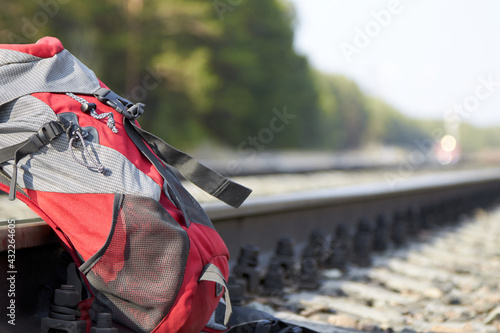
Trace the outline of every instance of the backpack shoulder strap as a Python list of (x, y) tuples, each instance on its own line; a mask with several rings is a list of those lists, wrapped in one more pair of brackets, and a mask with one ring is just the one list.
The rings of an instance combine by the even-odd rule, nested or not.
[(252, 190), (230, 180), (202, 164), (189, 155), (171, 146), (156, 136), (144, 130), (137, 125), (134, 120), (124, 118), (125, 126), (127, 132), (137, 146), (142, 150), (136, 142), (138, 136), (147, 143), (153, 152), (165, 163), (176, 168), (183, 177), (206, 192), (233, 207), (237, 208), (243, 203), (250, 194)]

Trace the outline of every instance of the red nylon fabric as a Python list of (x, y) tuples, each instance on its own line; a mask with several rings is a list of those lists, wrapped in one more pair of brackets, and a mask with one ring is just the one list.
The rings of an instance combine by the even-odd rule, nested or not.
[[(57, 235), (59, 239), (62, 244), (66, 249), (71, 248), (71, 246), (66, 238), (64, 234), (52, 220), (52, 219), (48, 217), (44, 211), (38, 207), (35, 203), (30, 200), (32, 199), (28, 197), (19, 192), (16, 194), (16, 198), (20, 200), (25, 203), (28, 207), (48, 224), (54, 231)], [(0, 190), (1, 190), (7, 193), (9, 192), (9, 186), (0, 183)], [(7, 240), (5, 238), (4, 242)]]
[(4, 49), (17, 51), (28, 54), (38, 57), (43, 58), (49, 58), (60, 52), (64, 50), (62, 43), (56, 38), (52, 37), (43, 37), (35, 44), (0, 44), (0, 49)]
[[(72, 244), (69, 243), (66, 234), (62, 230), (51, 218), (46, 215), (44, 210), (40, 209), (31, 198), (29, 197), (34, 196), (35, 198), (38, 194), (34, 191), (31, 191), (30, 196), (28, 197), (20, 193), (17, 193), (16, 198), (20, 200), (25, 203), (28, 207), (48, 224), (56, 234), (59, 240), (63, 246), (71, 255), (77, 266), (81, 265), (82, 263), (72, 249)], [(83, 300), (79, 303), (79, 307), (81, 314), (80, 319), (87, 322), (87, 326), (86, 333), (90, 333), (91, 324), (91, 320), (88, 313), (89, 308), (90, 308), (94, 298), (93, 295), (87, 299)], [(0, 183), (0, 190), (9, 193), (9, 186)], [(84, 282), (86, 285), (88, 290), (90, 290), (90, 286), (88, 285), (88, 281), (84, 278)]]
[(185, 221), (181, 211), (173, 204), (165, 194), (166, 193), (162, 192), (159, 202), (167, 211), (181, 226), (186, 227)]
[(190, 240), (191, 245), (187, 262), (184, 281), (179, 292), (178, 298), (171, 311), (157, 327), (152, 333), (168, 333), (172, 332), (187, 333), (199, 333), (205, 326), (209, 320), (211, 315), (215, 310), (222, 295), (216, 296), (215, 287), (215, 283), (207, 281), (197, 282), (204, 266), (210, 263), (214, 264), (220, 269), (226, 280), (228, 279), (228, 269), (227, 262), (229, 258), (229, 253), (224, 243), (216, 231), (208, 227), (194, 223), (193, 222), (187, 230)]
[(114, 194), (78, 194), (64, 193), (46, 192), (27, 190), (27, 192), (34, 204), (40, 207), (49, 214), (51, 219), (56, 222), (57, 226), (63, 230), (65, 234), (69, 237), (73, 245), (85, 262), (87, 260), (103, 246), (109, 234), (111, 227), (113, 211)]

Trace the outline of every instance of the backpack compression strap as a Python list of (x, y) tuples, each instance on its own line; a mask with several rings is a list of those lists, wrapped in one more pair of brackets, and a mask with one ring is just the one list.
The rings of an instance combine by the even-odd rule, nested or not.
[(251, 194), (252, 190), (228, 179), (211, 169), (202, 164), (189, 155), (171, 146), (159, 138), (136, 125), (134, 120), (124, 118), (125, 126), (127, 133), (138, 147), (142, 150), (137, 143), (137, 134), (144, 140), (153, 151), (163, 162), (176, 168), (183, 177), (206, 192), (233, 207), (238, 208), (246, 199)]
[(26, 140), (18, 144), (4, 148), (0, 150), (0, 164), (1, 164), (10, 160), (14, 160), (13, 169), (10, 186), (9, 200), (15, 200), (17, 183), (17, 164), (19, 160), (28, 155), (37, 151), (66, 131), (61, 124), (55, 121), (51, 121), (44, 124), (37, 133), (33, 134)]
[[(232, 308), (228, 290), (227, 288), (227, 284), (221, 271), (216, 265), (212, 264), (208, 264), (204, 269), (198, 281), (210, 281), (215, 282), (217, 286), (216, 291), (218, 295), (223, 292), (223, 295), (225, 303), (225, 307), (223, 323), (225, 325), (227, 325), (229, 321), (232, 314)], [(219, 293), (220, 287), (221, 289)]]
[(149, 151), (147, 144), (143, 142), (141, 138), (137, 132), (133, 131), (131, 123), (124, 118), (124, 126), (127, 133), (136, 146), (143, 154), (154, 166), (161, 175), (166, 182), (170, 189), (172, 194), (172, 198), (177, 206), (182, 212), (185, 219), (186, 226), (189, 226), (190, 222), (180, 194), (174, 185), (175, 181), (175, 176), (171, 170), (167, 167), (162, 164), (162, 163), (150, 149)]

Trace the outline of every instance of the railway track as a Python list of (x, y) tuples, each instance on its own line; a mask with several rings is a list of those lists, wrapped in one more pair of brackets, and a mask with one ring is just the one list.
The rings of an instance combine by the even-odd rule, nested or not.
[[(400, 275), (401, 279), (394, 279), (396, 267), (403, 271), (416, 271), (425, 265), (408, 261), (405, 256), (412, 249), (449, 237), (452, 243), (456, 232), (461, 235), (456, 223), (479, 208), (491, 207), (500, 193), (500, 169), (461, 171), (405, 179), (394, 186), (385, 181), (346, 187), (252, 198), (237, 210), (215, 203), (204, 203), (204, 207), (231, 252), (232, 293), (237, 301), (258, 301), (255, 306), (274, 306), (273, 311), (291, 320), (305, 321), (310, 325), (320, 325), (319, 331), (340, 332), (338, 326), (346, 326), (345, 330), (391, 328), (402, 331), (405, 327), (420, 331), (429, 330), (446, 321), (444, 317), (433, 326), (420, 325), (416, 315), (407, 321), (408, 315), (390, 308), (377, 307), (385, 302), (399, 306), (406, 301), (413, 306), (408, 311), (418, 312), (434, 292), (439, 300), (448, 295), (422, 277)], [(50, 290), (63, 282), (57, 258), (65, 260), (50, 229), (44, 222), (31, 220), (18, 225), (16, 232), (17, 261), (19, 273), (17, 283), (20, 287), (18, 297), (20, 321), (25, 325), (25, 332), (33, 331), (49, 304)], [(0, 273), (0, 292), (6, 293), (6, 271)], [(0, 267), (6, 267), (6, 252), (0, 252)], [(415, 300), (412, 304), (412, 293), (425, 295), (422, 302)], [(4, 301), (0, 297), (0, 314), (5, 318)], [(6, 227), (0, 226), (0, 239), (5, 240)], [(284, 282), (279, 271), (284, 268), (289, 269)], [(469, 320), (467, 328), (476, 329), (478, 324)], [(494, 320), (479, 329), (491, 330)], [(461, 275), (451, 269), (447, 274), (451, 277)], [(376, 313), (385, 314), (384, 320), (377, 320)], [(436, 271), (446, 276), (442, 271), (429, 268), (429, 275)], [(431, 256), (439, 269), (439, 258)], [(0, 250), (5, 251), (5, 242), (1, 242)], [(324, 267), (323, 271), (316, 271), (316, 267)], [(396, 287), (397, 283), (408, 288)], [(4, 326), (0, 320), (0, 331)]]
[(500, 206), (489, 211), (479, 210), (461, 219), (458, 223), (447, 225), (431, 232), (423, 232), (405, 247), (376, 254), (370, 268), (362, 268), (352, 265), (342, 272), (330, 269), (321, 271), (322, 282), (316, 291), (297, 290), (289, 291), (285, 300), (260, 298), (259, 303), (271, 306), (276, 316), (301, 322), (307, 322), (322, 332), (335, 332), (334, 328), (328, 325), (342, 326), (372, 332), (386, 332), (390, 329), (400, 332), (500, 332), (500, 293), (498, 288), (500, 281), (500, 252), (498, 246), (500, 235)]

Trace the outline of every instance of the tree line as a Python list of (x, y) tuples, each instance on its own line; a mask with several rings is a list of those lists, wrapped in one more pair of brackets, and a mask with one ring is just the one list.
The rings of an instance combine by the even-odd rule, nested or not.
[[(244, 149), (251, 146), (258, 149), (309, 149), (334, 151), (360, 148), (368, 142), (411, 147), (415, 141), (429, 138), (429, 123), (406, 117), (385, 102), (364, 94), (355, 82), (343, 76), (322, 73), (311, 68), (306, 57), (297, 53), (293, 47), (295, 16), (293, 5), (283, 0), (91, 0), (85, 1), (57, 0), (19, 1), (4, 3), (0, 16), (0, 43), (31, 43), (46, 35), (58, 37), (71, 52), (96, 73), (98, 77), (116, 92), (134, 101), (144, 102), (147, 106), (141, 121), (142, 126), (182, 149), (194, 148), (204, 141), (217, 146)], [(475, 143), (466, 148), (474, 149), (479, 145), (498, 145), (498, 141), (490, 134), (478, 139), (479, 130), (467, 125), (466, 133)], [(431, 126), (441, 126), (437, 121)]]

